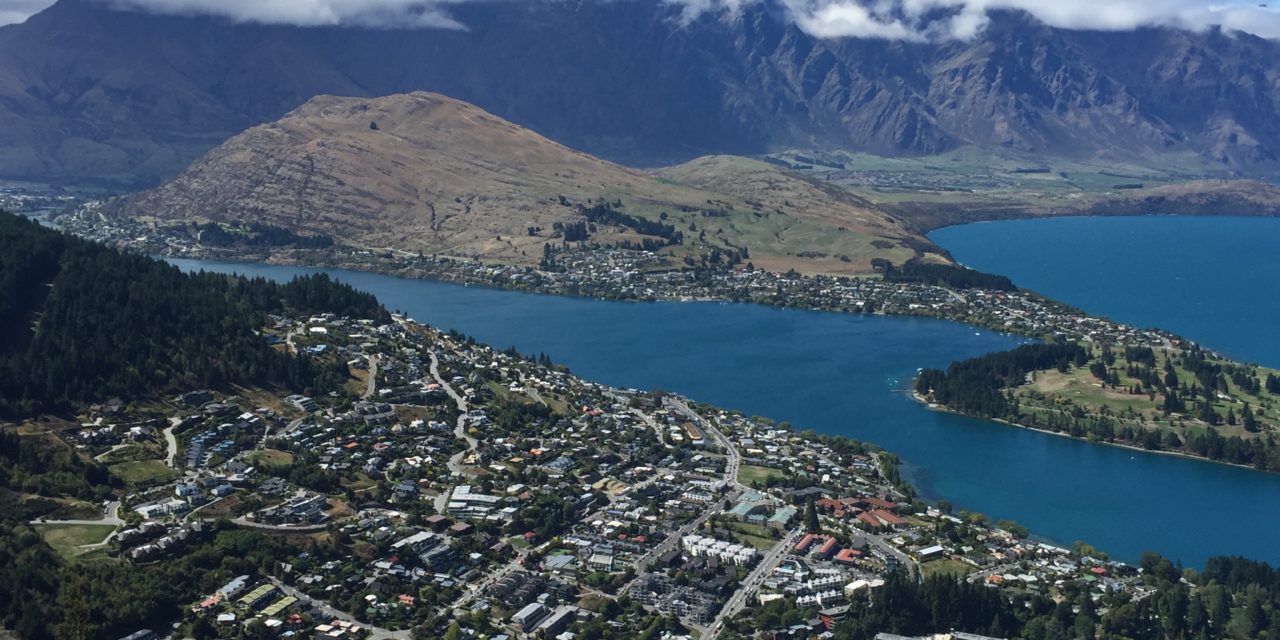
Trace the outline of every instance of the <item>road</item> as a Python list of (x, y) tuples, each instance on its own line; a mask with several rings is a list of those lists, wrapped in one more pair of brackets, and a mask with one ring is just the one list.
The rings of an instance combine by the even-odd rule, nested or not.
[(773, 547), (741, 583), (738, 589), (725, 604), (700, 640), (714, 640), (723, 628), (723, 621), (731, 619), (746, 607), (755, 593), (781, 562), (803, 532), (803, 527), (797, 527)]
[(120, 519), (120, 503), (116, 500), (111, 500), (102, 511), (102, 517), (95, 520), (47, 520), (41, 517), (31, 521), (31, 525), (109, 525), (120, 526), (124, 525), (124, 521)]
[(328, 524), (304, 525), (272, 525), (250, 521), (243, 517), (239, 517), (231, 520), (232, 523), (238, 526), (255, 529), (280, 532), (292, 532), (305, 533), (323, 531), (327, 529)]
[[(699, 528), (709, 519), (719, 511), (707, 507), (699, 516), (668, 536), (661, 544), (652, 549), (636, 560), (634, 564), (635, 578), (621, 589), (619, 593), (626, 593), (635, 579), (643, 575), (657, 558), (678, 546), (683, 537), (690, 534)], [(737, 499), (732, 494), (729, 499)]]
[(181, 419), (175, 416), (170, 418), (170, 426), (166, 428), (162, 432), (166, 442), (167, 451), (165, 461), (167, 466), (176, 469), (176, 460), (178, 452), (178, 443), (173, 432), (176, 427), (181, 423)]
[[(663, 427), (654, 420), (650, 414), (633, 407), (629, 407), (628, 410), (648, 425), (653, 431), (658, 442), (662, 444), (664, 448), (671, 449), (675, 447), (667, 441), (665, 436)], [(628, 405), (629, 399), (614, 392), (605, 391), (617, 404)]]
[(273, 584), (284, 594), (297, 598), (299, 602), (305, 603), (323, 613), (329, 620), (336, 619), (358, 625), (369, 632), (369, 638), (376, 640), (397, 639), (407, 639), (411, 637), (411, 632), (407, 630), (399, 631), (392, 631), (360, 622), (350, 615), (334, 608), (323, 602), (312, 598), (306, 594), (288, 585), (273, 577), (268, 577), (269, 581)]
[[(462, 459), (468, 454), (475, 451), (478, 446), (478, 440), (470, 436), (466, 430), (466, 421), (469, 408), (466, 401), (448, 382), (444, 380), (439, 370), (439, 360), (435, 352), (428, 352), (430, 360), (429, 370), (432, 377), (445, 391), (448, 396), (453, 400), (460, 414), (457, 419), (454, 431), (455, 437), (466, 442), (468, 448), (451, 456), (447, 463), (447, 467), (451, 474), (462, 475)], [(442, 492), (436, 499), (435, 507), (437, 513), (445, 513), (449, 496), (448, 492)]]
[(373, 396), (376, 390), (376, 382), (379, 359), (377, 354), (373, 354), (368, 357), (369, 362), (367, 384), (366, 390), (362, 396), (362, 399), (367, 399)]
[(549, 405), (541, 395), (539, 391), (530, 384), (527, 377), (523, 371), (518, 371), (518, 376), (521, 386), (529, 397), (544, 406)]
[(918, 565), (914, 560), (891, 544), (882, 536), (865, 532), (860, 534), (855, 533), (852, 540), (853, 546), (858, 548), (861, 539), (874, 546), (896, 559), (901, 566), (907, 570), (909, 576), (917, 580), (921, 579), (921, 574)]
[(468, 591), (460, 598), (448, 607), (454, 610), (464, 609), (475, 599), (482, 596), (488, 588), (510, 573), (522, 569), (524, 560), (532, 551), (542, 552), (550, 547), (550, 540), (535, 547), (522, 550), (512, 560), (498, 568), (480, 580), (475, 582), (468, 586)]
[(111, 447), (106, 451), (93, 457), (94, 462), (102, 462), (106, 457), (119, 450), (131, 445), (133, 443), (127, 442), (122, 442)]
[(749, 488), (739, 482), (738, 478), (742, 460), (741, 454), (737, 449), (723, 434), (720, 430), (689, 407), (683, 400), (671, 397), (666, 397), (665, 401), (668, 405), (691, 420), (702, 429), (704, 433), (716, 440), (717, 444), (725, 450), (727, 458), (724, 480), (740, 490), (748, 490)]

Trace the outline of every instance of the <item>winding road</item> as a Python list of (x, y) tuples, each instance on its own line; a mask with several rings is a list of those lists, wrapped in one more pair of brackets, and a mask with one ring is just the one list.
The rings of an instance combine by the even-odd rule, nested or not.
[(693, 410), (681, 399), (666, 397), (665, 403), (694, 422), (707, 434), (716, 440), (718, 444), (725, 450), (727, 459), (724, 480), (741, 491), (750, 490), (748, 487), (739, 482), (738, 478), (742, 460), (741, 454), (722, 432), (709, 421)]
[[(468, 454), (475, 451), (478, 447), (478, 440), (468, 434), (466, 430), (466, 422), (469, 409), (465, 399), (440, 375), (438, 355), (433, 351), (428, 353), (430, 360), (429, 370), (432, 377), (445, 391), (454, 402), (460, 413), (457, 419), (454, 431), (455, 437), (466, 442), (468, 448), (451, 456), (447, 463), (447, 467), (452, 475), (463, 475), (461, 460)], [(447, 506), (449, 493), (442, 493), (436, 499), (435, 505), (437, 513), (445, 513)]]

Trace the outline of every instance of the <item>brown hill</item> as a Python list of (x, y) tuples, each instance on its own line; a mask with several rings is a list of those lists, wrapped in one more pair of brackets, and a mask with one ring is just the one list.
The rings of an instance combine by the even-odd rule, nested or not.
[[(738, 158), (708, 158), (650, 175), (572, 150), (466, 103), (436, 94), (412, 93), (373, 99), (319, 96), (275, 123), (253, 127), (214, 149), (174, 179), (157, 188), (111, 202), (107, 213), (172, 220), (263, 222), (305, 232), (329, 234), (343, 244), (529, 264), (541, 258), (544, 243), (563, 241), (556, 225), (585, 221), (580, 207), (607, 202), (625, 214), (648, 220), (664, 220), (686, 234), (684, 245), (666, 249), (677, 256), (744, 247), (758, 264), (805, 271), (867, 272), (874, 256), (901, 261), (911, 256), (923, 240), (908, 235), (898, 221), (866, 204), (774, 166)], [(592, 232), (591, 241), (603, 244), (641, 238), (634, 229), (602, 224)]]

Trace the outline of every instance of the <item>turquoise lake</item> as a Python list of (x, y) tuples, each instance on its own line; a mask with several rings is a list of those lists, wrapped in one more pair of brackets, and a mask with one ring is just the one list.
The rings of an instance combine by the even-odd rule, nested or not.
[(1134, 217), (1073, 217), (973, 224), (940, 229), (929, 235), (933, 241), (952, 252), (957, 260), (975, 269), (1009, 276), (1020, 286), (1128, 324), (1169, 330), (1237, 359), (1280, 368), (1280, 218), (1142, 216)]
[[(930, 498), (946, 498), (958, 507), (1024, 523), (1037, 535), (1061, 545), (1084, 539), (1122, 560), (1135, 561), (1143, 550), (1154, 550), (1195, 567), (1211, 555), (1237, 554), (1280, 563), (1276, 533), (1280, 526), (1280, 477), (1211, 463), (1090, 444), (929, 410), (909, 398), (905, 391), (917, 369), (1011, 347), (1023, 340), (955, 323), (920, 319), (871, 317), (716, 303), (624, 303), (534, 295), (353, 272), (330, 271), (336, 278), (377, 295), (389, 308), (405, 311), (416, 320), (458, 330), (501, 348), (513, 346), (526, 353), (544, 352), (586, 378), (624, 387), (673, 390), (705, 402), (790, 422), (797, 427), (844, 435), (880, 445), (904, 458), (906, 475)], [(283, 279), (314, 270), (304, 268), (175, 260), (180, 267)]]

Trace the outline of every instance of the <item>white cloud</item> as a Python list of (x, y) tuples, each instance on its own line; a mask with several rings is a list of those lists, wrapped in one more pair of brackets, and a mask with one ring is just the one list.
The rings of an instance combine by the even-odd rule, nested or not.
[[(946, 38), (970, 39), (980, 33), (989, 20), (989, 12), (996, 10), (1024, 10), (1048, 25), (1061, 28), (1120, 31), (1149, 26), (1161, 26), (1199, 31), (1217, 25), (1270, 38), (1280, 38), (1280, 13), (1259, 2), (1236, 2), (1212, 6), (1204, 0), (834, 0), (787, 0), (795, 22), (819, 37), (848, 37)], [(950, 16), (940, 21), (929, 21), (930, 16), (936, 18), (940, 11)], [(893, 35), (904, 30), (906, 35)]]
[(52, 4), (54, 0), (0, 0), (0, 25), (5, 25), (23, 22), (30, 16), (42, 10)]
[(880, 2), (872, 6), (866, 6), (853, 2), (834, 2), (812, 7), (801, 6), (808, 3), (792, 2), (792, 14), (798, 26), (810, 34), (822, 38), (846, 37), (865, 38), (877, 38), (899, 40), (924, 40), (925, 35), (896, 16), (892, 3)]
[[(1209, 4), (1215, 0), (778, 0), (797, 25), (814, 36), (829, 38), (848, 37), (916, 40), (969, 39), (978, 35), (988, 23), (990, 11), (1006, 9), (1025, 10), (1050, 26), (1071, 29), (1128, 30), (1144, 26), (1165, 26), (1199, 31), (1216, 25), (1269, 38), (1280, 38), (1280, 12), (1264, 5), (1268, 0), (1226, 0), (1221, 4)], [(121, 8), (171, 14), (213, 15), (237, 21), (308, 26), (351, 25), (358, 26), (464, 28), (448, 12), (449, 5), (486, 0), (98, 0)], [(655, 2), (683, 5), (682, 16), (688, 21), (709, 12), (731, 14), (761, 0), (593, 0)], [(0, 24), (18, 22), (51, 4), (53, 0), (0, 0)], [(504, 0), (512, 3), (550, 0)], [(937, 19), (938, 11), (947, 13), (945, 18)]]
[(427, 27), (459, 29), (464, 27), (448, 14), (447, 6), (464, 0), (105, 0), (117, 8), (180, 15), (210, 15), (243, 22), (305, 26), (331, 26), (342, 25), (389, 28), (423, 28)]

